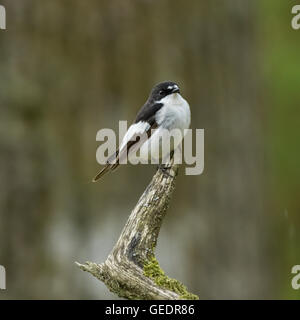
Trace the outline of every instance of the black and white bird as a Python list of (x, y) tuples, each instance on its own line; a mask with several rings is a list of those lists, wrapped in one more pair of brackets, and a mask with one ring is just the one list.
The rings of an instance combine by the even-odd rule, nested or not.
[(184, 130), (189, 128), (191, 116), (189, 104), (180, 94), (179, 86), (173, 82), (168, 81), (157, 84), (153, 87), (147, 100), (138, 113), (134, 123), (128, 129), (118, 149), (108, 160), (104, 168), (97, 174), (93, 180), (95, 182), (101, 178), (107, 172), (115, 170), (125, 158), (132, 160), (138, 151), (140, 159), (161, 158), (166, 156), (160, 153), (158, 154), (152, 150), (159, 150), (155, 146), (161, 144), (161, 139), (164, 139), (164, 132), (178, 129), (182, 134), (179, 139), (173, 139), (172, 149), (175, 150), (181, 142), (184, 135)]

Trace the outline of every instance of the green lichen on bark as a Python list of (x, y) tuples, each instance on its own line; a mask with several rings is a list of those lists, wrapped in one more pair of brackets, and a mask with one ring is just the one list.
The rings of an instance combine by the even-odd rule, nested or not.
[(158, 286), (179, 294), (181, 299), (190, 300), (199, 300), (198, 296), (187, 291), (187, 289), (182, 283), (175, 279), (169, 278), (160, 267), (158, 262), (154, 255), (144, 264), (144, 275), (152, 279)]

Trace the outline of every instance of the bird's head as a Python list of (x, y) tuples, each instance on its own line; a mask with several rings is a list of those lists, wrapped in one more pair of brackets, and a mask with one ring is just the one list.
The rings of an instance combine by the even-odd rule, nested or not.
[(166, 97), (166, 96), (178, 93), (180, 93), (180, 90), (178, 85), (174, 82), (166, 81), (168, 82), (163, 82), (156, 85), (155, 85), (151, 91), (149, 98), (150, 100), (155, 101), (159, 101)]

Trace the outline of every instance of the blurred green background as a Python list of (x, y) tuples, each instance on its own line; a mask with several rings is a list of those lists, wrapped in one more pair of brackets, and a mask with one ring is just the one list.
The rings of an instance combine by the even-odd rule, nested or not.
[(0, 264), (7, 268), (7, 291), (0, 291), (0, 299), (106, 299), (115, 298), (103, 284), (77, 268), (73, 261), (104, 261), (116, 241), (133, 207), (154, 173), (154, 166), (125, 166), (96, 184), (89, 183), (99, 168), (95, 156), (98, 144), (95, 139), (97, 131), (102, 128), (118, 129), (118, 120), (132, 121), (155, 83), (165, 80), (178, 81), (183, 95), (190, 103), (192, 112), (192, 128), (205, 128), (205, 170), (201, 176), (184, 176), (182, 167), (170, 208), (162, 228), (157, 249), (157, 257), (167, 274), (180, 280), (202, 299), (243, 299), (300, 298), (300, 292), (291, 288), (291, 267), (300, 263), (300, 151), (299, 146), (300, 102), (300, 32), (291, 28), (292, 8), (298, 1), (244, 0), (209, 1), (131, 0), (96, 1), (62, 0), (41, 1), (35, 0), (0, 0), (7, 10), (7, 31), (0, 30)]

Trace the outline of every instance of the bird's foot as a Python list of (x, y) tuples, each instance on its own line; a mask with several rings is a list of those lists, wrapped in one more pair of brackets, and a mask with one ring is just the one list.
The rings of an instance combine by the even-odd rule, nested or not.
[(169, 172), (172, 167), (173, 166), (165, 166), (161, 164), (159, 165), (158, 165), (157, 169), (161, 171), (165, 176), (169, 177), (173, 177)]

